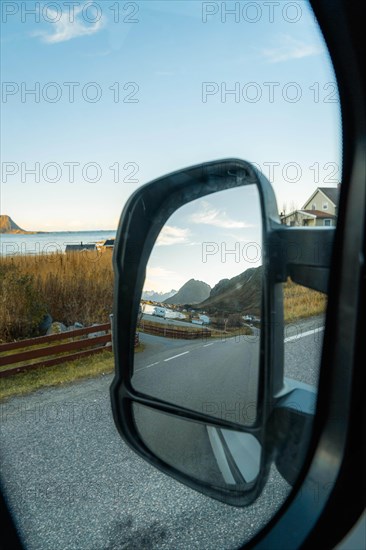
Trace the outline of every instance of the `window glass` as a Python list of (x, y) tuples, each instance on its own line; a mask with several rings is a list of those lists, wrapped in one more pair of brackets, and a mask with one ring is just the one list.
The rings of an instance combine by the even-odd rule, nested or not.
[[(319, 186), (336, 192), (341, 172), (341, 123), (337, 86), (329, 55), (313, 15), (307, 2), (104, 1), (91, 2), (2, 2), (2, 161), (0, 267), (0, 341), (4, 343), (45, 333), (107, 324), (112, 310), (113, 286), (111, 251), (121, 210), (133, 191), (150, 180), (177, 169), (218, 158), (237, 157), (253, 162), (271, 182), (286, 225), (317, 227), (322, 221), (301, 211)], [(185, 487), (144, 462), (125, 445), (114, 427), (108, 399), (113, 367), (113, 356), (107, 346), (103, 354), (80, 358), (77, 363), (53, 365), (1, 378), (1, 481), (27, 548), (228, 548), (239, 547), (265, 525), (292, 490), (273, 465), (263, 495), (250, 507), (241, 509), (221, 504)], [(285, 286), (285, 376), (317, 386), (326, 297), (288, 281)], [(106, 330), (96, 326), (91, 335), (102, 340)], [(150, 291), (170, 292), (161, 284)], [(317, 499), (321, 487), (309, 488)], [(5, 359), (0, 372), (11, 368)], [(0, 350), (1, 359), (11, 354)]]

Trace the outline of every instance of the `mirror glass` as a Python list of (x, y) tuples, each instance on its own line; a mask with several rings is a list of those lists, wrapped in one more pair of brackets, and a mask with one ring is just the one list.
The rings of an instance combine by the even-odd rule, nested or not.
[(259, 194), (255, 184), (243, 186), (218, 192), (188, 203), (174, 213), (162, 228), (149, 259), (140, 305), (132, 382), (133, 387), (141, 393), (218, 418), (249, 426), (256, 420), (256, 409), (259, 363), (262, 283), (262, 221)]
[(236, 491), (240, 491), (248, 488), (248, 484), (255, 481), (260, 471), (261, 447), (256, 438), (250, 434), (207, 425), (190, 421), (158, 411), (134, 402), (133, 407), (134, 420), (141, 438), (146, 446), (159, 458), (173, 467), (197, 480), (208, 483), (218, 488), (232, 489)]

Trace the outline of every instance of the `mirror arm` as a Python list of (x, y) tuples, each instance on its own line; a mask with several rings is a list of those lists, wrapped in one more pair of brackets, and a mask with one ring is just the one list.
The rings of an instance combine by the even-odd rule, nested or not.
[(288, 227), (277, 223), (272, 225), (272, 230), (269, 237), (269, 268), (273, 275), (274, 282), (285, 282), (289, 276), (296, 283), (324, 293), (327, 291), (329, 273), (335, 229), (334, 227), (324, 228), (316, 228)]
[(309, 448), (308, 445), (310, 441), (315, 412), (316, 394), (312, 391), (300, 388), (297, 388), (287, 393), (278, 400), (272, 412), (268, 426), (268, 434), (270, 438), (270, 445), (274, 453), (275, 463), (276, 467), (281, 475), (289, 484), (293, 486), (298, 477), (299, 472), (305, 463), (306, 456)]

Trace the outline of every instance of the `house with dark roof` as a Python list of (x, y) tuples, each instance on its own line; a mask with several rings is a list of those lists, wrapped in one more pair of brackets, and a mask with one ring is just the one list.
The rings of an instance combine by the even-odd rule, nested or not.
[(98, 252), (106, 252), (104, 251), (109, 250), (113, 251), (115, 242), (115, 240), (114, 238), (110, 238), (102, 241), (98, 241), (96, 244), (96, 245)]
[(337, 187), (318, 187), (306, 202), (302, 208), (286, 215), (281, 213), (281, 223), (290, 226), (301, 226), (318, 227), (335, 226), (336, 224), (340, 183)]
[(112, 249), (114, 248), (115, 240), (114, 238), (110, 239), (107, 239), (103, 244), (104, 247), (108, 248), (112, 248)]

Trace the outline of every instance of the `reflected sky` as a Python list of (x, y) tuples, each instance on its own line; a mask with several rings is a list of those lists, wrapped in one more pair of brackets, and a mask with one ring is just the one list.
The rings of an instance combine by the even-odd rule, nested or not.
[(176, 211), (166, 223), (158, 238), (148, 263), (144, 291), (153, 290), (160, 292), (167, 292), (173, 289), (178, 289), (192, 278), (203, 281), (213, 287), (221, 279), (234, 277), (249, 268), (257, 267), (262, 264), (262, 239), (261, 214), (258, 191), (254, 184), (215, 193), (191, 202)]

